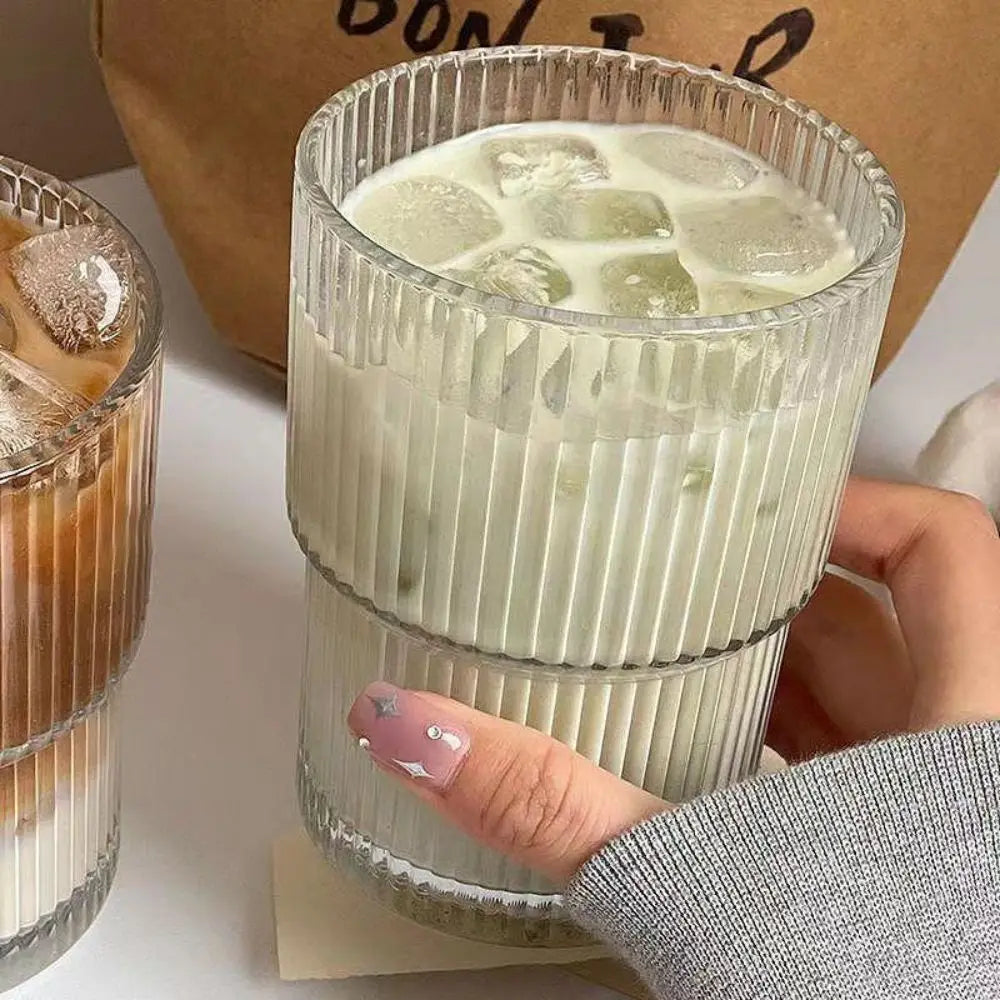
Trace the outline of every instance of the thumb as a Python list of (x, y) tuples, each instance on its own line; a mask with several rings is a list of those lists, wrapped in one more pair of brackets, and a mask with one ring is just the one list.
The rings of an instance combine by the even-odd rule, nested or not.
[(398, 688), (378, 681), (365, 689), (349, 711), (348, 724), (354, 736), (380, 767), (396, 775), (441, 814), (479, 842), (540, 872), (559, 885), (566, 884), (585, 861), (608, 841), (643, 820), (669, 808), (664, 801), (606, 772), (558, 741), (526, 727), (487, 715), (442, 696)]

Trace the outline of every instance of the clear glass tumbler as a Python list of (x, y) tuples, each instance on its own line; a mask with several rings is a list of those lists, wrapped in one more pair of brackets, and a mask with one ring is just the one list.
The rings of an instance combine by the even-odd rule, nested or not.
[[(857, 140), (815, 112), (762, 87), (650, 56), (566, 47), (523, 47), (446, 54), (379, 72), (334, 96), (307, 124), (297, 149), (292, 252), (288, 498), (293, 527), (312, 566), (299, 773), (306, 825), (326, 853), (364, 874), (397, 908), (449, 930), (508, 943), (563, 944), (578, 937), (560, 915), (557, 892), (448, 830), (350, 751), (343, 723), (351, 701), (365, 682), (381, 677), (442, 692), (553, 734), (608, 769), (671, 799), (689, 798), (749, 774), (756, 766), (787, 623), (808, 598), (823, 568), (903, 241), (902, 208), (885, 170)], [(575, 313), (492, 297), (409, 264), (361, 235), (337, 210), (343, 198), (370, 173), (420, 149), (489, 125), (543, 120), (670, 123), (701, 129), (760, 155), (838, 215), (858, 251), (859, 265), (833, 287), (779, 307), (733, 316), (646, 320)]]
[[(149, 580), (150, 533), (160, 380), (161, 313), (159, 291), (147, 260), (130, 235), (106, 210), (72, 187), (12, 160), (0, 158), (0, 228), (23, 225), (46, 232), (89, 223), (111, 228), (131, 251), (135, 308), (123, 337), (129, 359), (108, 390), (67, 424), (27, 449), (0, 456), (0, 991), (14, 985), (55, 959), (81, 935), (99, 910), (111, 884), (118, 851), (119, 779), (118, 734), (119, 680), (132, 659), (144, 622)], [(18, 337), (18, 318), (3, 308), (0, 317)], [(61, 352), (44, 346), (38, 348), (51, 363)], [(0, 389), (0, 407), (11, 404)], [(102, 360), (92, 364), (100, 378)]]

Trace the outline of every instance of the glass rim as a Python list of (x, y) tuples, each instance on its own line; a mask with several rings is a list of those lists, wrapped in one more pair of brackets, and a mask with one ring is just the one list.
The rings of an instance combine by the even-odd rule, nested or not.
[[(376, 71), (336, 92), (310, 116), (298, 138), (295, 155), (295, 185), (302, 189), (313, 212), (361, 257), (408, 283), (419, 285), (457, 305), (534, 324), (559, 325), (574, 334), (587, 333), (608, 337), (623, 336), (654, 337), (724, 335), (784, 326), (837, 310), (870, 288), (899, 258), (905, 227), (904, 207), (892, 179), (874, 153), (843, 127), (801, 102), (766, 87), (717, 71), (649, 54), (571, 45), (527, 45), (463, 50), (431, 55)], [(624, 317), (537, 305), (481, 291), (416, 265), (378, 244), (351, 223), (329, 196), (318, 171), (317, 150), (329, 127), (345, 108), (376, 87), (425, 70), (452, 64), (514, 60), (534, 61), (557, 56), (569, 59), (577, 56), (632, 66), (652, 65), (672, 74), (683, 73), (695, 79), (707, 80), (788, 110), (834, 140), (838, 148), (858, 166), (881, 212), (881, 229), (872, 250), (845, 275), (827, 287), (781, 305), (739, 313), (711, 316), (682, 316), (663, 318)]]
[[(104, 205), (75, 186), (15, 159), (0, 154), (0, 173), (18, 184), (23, 177), (62, 201), (72, 200), (75, 206), (95, 221), (113, 228), (123, 236), (133, 259), (139, 321), (136, 342), (124, 367), (102, 396), (93, 402), (76, 418), (44, 438), (13, 454), (0, 458), (0, 484), (33, 472), (72, 450), (87, 436), (107, 425), (127, 401), (143, 388), (162, 351), (163, 315), (161, 291), (157, 277), (144, 250), (129, 229)], [(7, 214), (1, 205), (0, 214)]]

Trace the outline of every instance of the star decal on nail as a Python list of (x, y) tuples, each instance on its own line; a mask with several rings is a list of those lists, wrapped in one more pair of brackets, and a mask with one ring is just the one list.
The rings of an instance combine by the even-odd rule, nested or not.
[(432, 778), (431, 773), (426, 770), (421, 762), (410, 762), (393, 759), (393, 763), (397, 765), (409, 773), (412, 777), (423, 778)]
[(400, 715), (397, 696), (394, 692), (393, 694), (385, 696), (368, 696), (374, 707), (376, 718), (395, 717)]

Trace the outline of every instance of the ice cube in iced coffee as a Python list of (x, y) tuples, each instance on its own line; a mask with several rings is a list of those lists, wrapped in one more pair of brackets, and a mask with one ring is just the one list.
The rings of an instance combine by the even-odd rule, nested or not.
[(129, 251), (120, 234), (99, 224), (87, 224), (30, 236), (4, 250), (0, 278), (0, 304), (6, 315), (5, 327), (10, 351), (61, 386), (93, 403), (109, 388), (131, 353), (135, 332), (134, 270)]

